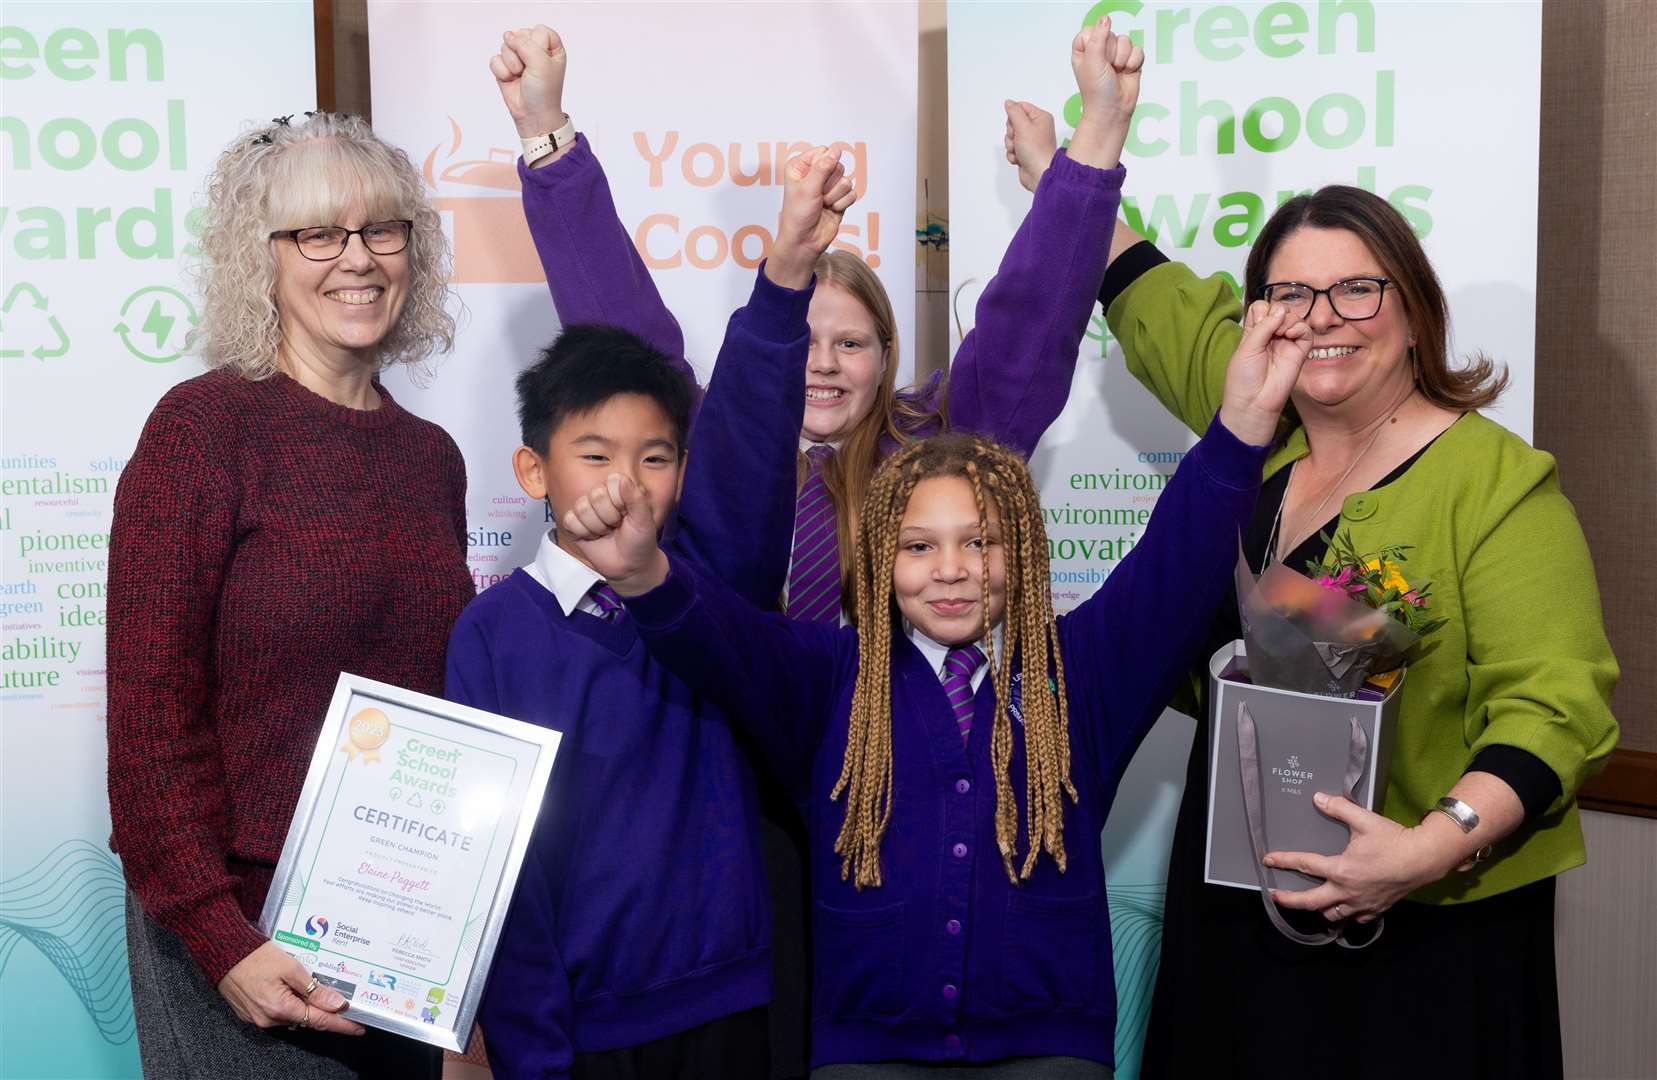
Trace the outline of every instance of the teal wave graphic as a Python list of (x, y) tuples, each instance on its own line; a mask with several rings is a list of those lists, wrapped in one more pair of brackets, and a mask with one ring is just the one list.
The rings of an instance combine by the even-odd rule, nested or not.
[(1117, 994), (1117, 1016), (1115, 1040), (1117, 1080), (1137, 1080), (1154, 987), (1159, 964), (1166, 886), (1162, 884), (1111, 885), (1108, 891), (1114, 971)]
[(125, 885), (121, 867), (111, 854), (86, 840), (70, 840), (58, 846), (27, 871), (0, 882), (0, 978), (19, 942), (28, 941), (56, 968), (80, 1000), (104, 1039), (113, 1045), (134, 1039), (135, 1023), (128, 976), (125, 940)]

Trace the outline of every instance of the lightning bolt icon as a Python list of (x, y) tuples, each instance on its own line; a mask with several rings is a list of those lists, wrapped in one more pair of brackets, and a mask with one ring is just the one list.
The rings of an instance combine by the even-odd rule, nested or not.
[(156, 348), (159, 352), (167, 338), (175, 321), (175, 317), (164, 314), (161, 303), (158, 301), (153, 303), (151, 308), (141, 328), (141, 332), (155, 335)]

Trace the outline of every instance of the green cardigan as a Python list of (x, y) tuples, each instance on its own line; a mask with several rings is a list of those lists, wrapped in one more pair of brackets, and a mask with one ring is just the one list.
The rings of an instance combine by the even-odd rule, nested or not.
[[(1556, 874), (1586, 861), (1575, 792), (1605, 762), (1617, 739), (1617, 726), (1608, 705), (1619, 671), (1606, 637), (1594, 571), (1580, 525), (1558, 482), (1554, 459), (1476, 412), (1453, 423), (1397, 481), (1344, 499), (1340, 519), (1360, 551), (1397, 543), (1414, 545), (1404, 570), (1409, 579), (1430, 578), (1433, 614), (1450, 620), (1426, 639), (1405, 680), (1384, 813), (1401, 824), (1414, 825), (1461, 777), (1477, 752), (1494, 743), (1526, 749), (1557, 773), (1563, 794), (1544, 814), (1523, 824), (1471, 873), (1454, 873), (1410, 896), (1419, 902), (1448, 903), (1485, 898)], [(1167, 262), (1144, 273), (1116, 298), (1106, 315), (1134, 376), (1191, 429), (1201, 434), (1220, 405), (1227, 364), (1241, 337), (1242, 303), (1224, 278), (1199, 279), (1185, 265)], [(1305, 428), (1287, 417), (1264, 471), (1267, 477), (1308, 453)]]

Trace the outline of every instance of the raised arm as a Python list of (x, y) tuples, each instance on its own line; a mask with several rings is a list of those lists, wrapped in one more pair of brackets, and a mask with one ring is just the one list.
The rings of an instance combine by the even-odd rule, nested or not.
[(656, 541), (657, 516), (645, 490), (616, 473), (566, 511), (559, 525), (623, 600), (640, 633), (655, 656), (695, 690), (720, 704), (737, 725), (750, 734), (796, 800), (805, 798), (812, 758), (836, 704), (836, 686), (851, 685), (840, 668), (855, 661), (852, 632), (790, 620), (781, 615), (761, 612), (713, 575), (700, 572), (684, 559), (671, 559)]
[[(562, 324), (599, 323), (633, 331), (695, 375), (685, 358), (681, 328), (663, 302), (615, 208), (607, 179), (584, 136), (526, 167), (521, 158), (518, 165), (525, 214)], [(568, 119), (562, 104), (568, 53), (559, 35), (544, 25), (504, 33), (502, 48), (489, 62), (504, 102), (521, 138), (533, 138), (559, 130)]]
[[(1118, 219), (1102, 252), (1107, 265), (1097, 294), (1111, 331), (1122, 347), (1128, 369), (1174, 415), (1200, 436), (1221, 404), (1227, 362), (1241, 340), (1242, 304), (1230, 282), (1219, 274), (1200, 279), (1184, 264), (1172, 263), (1149, 240)], [(1024, 188), (1038, 193), (1056, 157), (1057, 140), (1051, 115), (1027, 103), (1010, 103), (1005, 148)]]
[(733, 315), (694, 430), (674, 541), (677, 550), (762, 608), (773, 608), (787, 576), (795, 518), (797, 445), (803, 416), (809, 335), (806, 317), (812, 291), (813, 265), (837, 234), (842, 216), (856, 196), (841, 164), (821, 146), (785, 165), (783, 206), (779, 217), (778, 238), (759, 275), (749, 304)]
[(1162, 494), (1138, 544), (1090, 598), (1060, 621), (1072, 670), (1086, 671), (1084, 691), (1108, 700), (1103, 723), (1082, 730), (1103, 776), (1119, 778), (1137, 746), (1205, 645), (1215, 608), (1227, 597), (1239, 551), (1239, 535), (1253, 513), (1264, 461), (1277, 421), (1307, 352), (1305, 324), (1290, 322), (1283, 310), (1267, 313), (1263, 305), (1232, 362), (1221, 407), (1197, 445), (1186, 455)]
[[(978, 303), (974, 329), (965, 337), (953, 361), (948, 391), (949, 412), (954, 427), (987, 433), (1029, 455), (1067, 401), (1080, 347), (1104, 274), (1124, 176), (1120, 156), (1139, 89), (1143, 52), (1126, 37), (1112, 34), (1108, 16), (1076, 35), (1070, 60), (1083, 98), (1083, 114), (1067, 152), (1059, 156), (1035, 190), (1035, 200)], [(1032, 104), (1007, 102), (1009, 155), (1014, 128), (1038, 122)]]

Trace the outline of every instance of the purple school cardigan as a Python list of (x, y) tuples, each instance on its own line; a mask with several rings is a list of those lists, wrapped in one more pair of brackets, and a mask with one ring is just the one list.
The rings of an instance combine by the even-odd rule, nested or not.
[[(983, 1061), (1035, 1055), (1067, 1055), (1113, 1063), (1115, 1005), (1106, 886), (1098, 838), (1124, 769), (1172, 692), (1203, 648), (1213, 610), (1229, 593), (1238, 531), (1252, 513), (1266, 449), (1244, 445), (1215, 420), (1165, 488), (1139, 543), (1091, 598), (1058, 621), (1067, 682), (1073, 778), (1080, 802), (1066, 805), (1067, 873), (1044, 856), (1029, 880), (1015, 887), (1007, 880), (995, 842), (989, 741), (994, 709), (993, 680), (980, 684), (972, 733), (964, 746), (940, 681), (907, 637), (893, 631), (893, 803), (882, 852), (883, 886), (859, 891), (843, 879), (834, 846), (845, 806), (828, 798), (842, 767), (858, 656), (857, 630), (796, 622), (762, 611), (692, 562), (675, 557), (665, 584), (627, 604), (650, 651), (745, 730), (800, 804), (810, 832), (814, 962), (812, 1062)], [(1022, 801), (1024, 758), (1018, 737), (1010, 766), (1013, 791)], [(776, 527), (763, 543), (780, 546), (788, 532)]]

